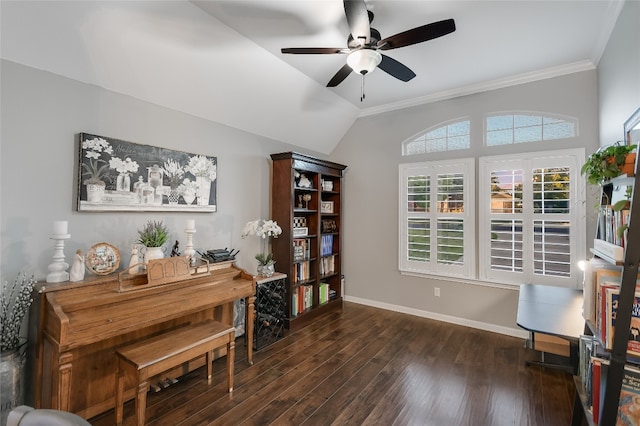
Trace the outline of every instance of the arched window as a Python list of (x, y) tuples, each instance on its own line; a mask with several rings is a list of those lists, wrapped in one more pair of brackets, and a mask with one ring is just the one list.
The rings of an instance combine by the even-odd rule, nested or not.
[(546, 115), (541, 115), (534, 113), (504, 114), (492, 115), (486, 117), (485, 124), (485, 136), (486, 146), (494, 146), (559, 139), (575, 137), (577, 134), (577, 119), (570, 117), (566, 117)]
[(445, 151), (461, 150), (470, 148), (470, 120), (464, 120), (445, 124), (440, 123), (423, 133), (403, 143), (403, 156)]

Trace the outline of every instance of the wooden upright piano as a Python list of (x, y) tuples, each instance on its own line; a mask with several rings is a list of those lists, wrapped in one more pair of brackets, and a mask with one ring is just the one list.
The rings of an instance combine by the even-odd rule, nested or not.
[[(116, 364), (114, 348), (210, 318), (233, 325), (233, 301), (240, 299), (246, 299), (246, 341), (248, 362), (252, 363), (255, 279), (229, 261), (197, 277), (152, 287), (142, 285), (134, 279), (127, 283), (127, 291), (123, 291), (122, 280), (118, 276), (98, 277), (75, 283), (40, 283), (40, 293), (32, 305), (30, 324), (30, 358), (35, 407), (58, 409), (75, 413), (87, 419), (113, 408)], [(202, 357), (166, 374), (166, 377), (178, 377), (204, 364)], [(125, 383), (125, 400), (134, 398), (135, 384)]]

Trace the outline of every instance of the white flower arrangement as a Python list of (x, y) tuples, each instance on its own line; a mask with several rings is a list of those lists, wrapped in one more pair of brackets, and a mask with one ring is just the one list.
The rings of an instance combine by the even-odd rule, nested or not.
[(109, 167), (116, 170), (119, 173), (125, 174), (126, 173), (136, 173), (139, 168), (138, 162), (132, 160), (128, 156), (124, 161), (117, 157), (112, 157), (109, 161)]
[(189, 163), (185, 166), (185, 170), (190, 173), (197, 177), (207, 177), (211, 181), (215, 181), (217, 174), (217, 167), (212, 160), (202, 155), (195, 155), (189, 158)]
[(87, 139), (82, 142), (82, 149), (85, 150), (85, 156), (89, 159), (89, 163), (87, 164), (83, 162), (82, 166), (85, 170), (84, 174), (89, 176), (88, 181), (94, 182), (101, 181), (101, 178), (106, 175), (109, 164), (105, 160), (101, 158), (103, 153), (108, 154), (110, 157), (113, 153), (113, 149), (109, 143), (105, 139), (96, 137), (92, 139)]
[(164, 175), (168, 178), (170, 186), (173, 188), (177, 187), (180, 183), (184, 176), (184, 169), (179, 162), (173, 159), (170, 159), (165, 162), (162, 168), (164, 171)]
[(0, 294), (1, 298), (0, 305), (0, 335), (1, 339), (0, 346), (0, 351), (7, 351), (16, 349), (21, 346), (19, 334), (22, 323), (25, 316), (28, 312), (30, 306), (33, 301), (32, 296), (34, 285), (37, 282), (34, 275), (27, 277), (26, 273), (20, 272), (11, 286), (5, 281), (2, 286)]
[(241, 236), (244, 238), (249, 235), (255, 235), (260, 238), (265, 239), (268, 237), (275, 237), (279, 236), (282, 232), (281, 227), (275, 221), (271, 220), (265, 220), (259, 219), (257, 220), (248, 222), (245, 226)]
[[(283, 231), (276, 221), (259, 219), (257, 220), (248, 222), (245, 226), (241, 235), (242, 239), (250, 235), (255, 235), (262, 240), (266, 240), (271, 237), (277, 238)], [(266, 265), (273, 262), (273, 254), (269, 252), (268, 254), (262, 253), (257, 254), (255, 257), (261, 265)]]
[(192, 181), (188, 178), (187, 178), (183, 180), (183, 181), (178, 187), (177, 189), (179, 193), (183, 195), (186, 194), (190, 193), (194, 194), (197, 190), (198, 186), (197, 183)]

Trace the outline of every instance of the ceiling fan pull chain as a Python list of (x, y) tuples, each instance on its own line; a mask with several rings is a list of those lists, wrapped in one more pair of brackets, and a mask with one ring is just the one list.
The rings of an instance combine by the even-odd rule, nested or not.
[(365, 98), (364, 84), (365, 78), (365, 74), (362, 74), (361, 89), (361, 101), (362, 103)]

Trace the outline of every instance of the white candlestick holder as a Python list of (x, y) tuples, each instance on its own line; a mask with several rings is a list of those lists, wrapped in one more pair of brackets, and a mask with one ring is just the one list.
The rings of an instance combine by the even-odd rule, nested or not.
[(193, 245), (193, 234), (196, 233), (196, 229), (185, 229), (185, 232), (187, 236), (186, 246), (184, 251), (184, 255), (188, 257), (191, 265), (194, 265), (196, 260), (195, 258), (195, 254), (196, 252)]
[(54, 248), (53, 261), (48, 267), (49, 271), (50, 271), (46, 278), (46, 282), (52, 283), (68, 281), (69, 279), (69, 274), (67, 271), (69, 264), (65, 262), (64, 247), (64, 240), (69, 239), (71, 235), (69, 234), (58, 235), (54, 234), (51, 238), (54, 242)]

